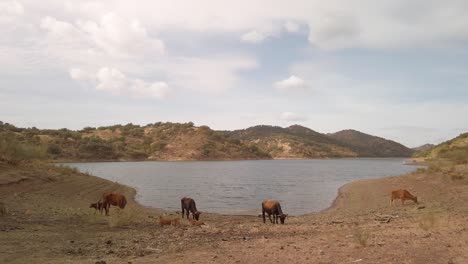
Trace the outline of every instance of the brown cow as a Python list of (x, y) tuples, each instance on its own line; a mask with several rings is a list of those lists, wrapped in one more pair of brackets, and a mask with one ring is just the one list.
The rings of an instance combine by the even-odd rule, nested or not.
[(106, 215), (107, 217), (109, 214), (109, 209), (111, 205), (117, 206), (122, 209), (124, 209), (127, 203), (127, 201), (124, 195), (119, 193), (113, 192), (109, 193), (104, 193), (102, 197), (102, 208), (105, 209)]
[(187, 197), (185, 197), (181, 199), (182, 219), (184, 216), (184, 210), (186, 210), (186, 215), (188, 220), (189, 218), (189, 214), (191, 211), (192, 215), (193, 219), (194, 219), (198, 221), (201, 213), (197, 210), (195, 201), (191, 198)]
[(407, 200), (413, 200), (416, 204), (417, 202), (418, 204), (417, 197), (410, 194), (409, 191), (408, 191), (404, 189), (398, 189), (400, 190), (395, 190), (391, 192), (391, 205), (394, 205), (394, 200), (399, 199), (401, 199), (402, 205), (404, 205), (404, 201)]
[(178, 226), (180, 225), (179, 219), (166, 219), (161, 216), (159, 218), (159, 223), (161, 227), (165, 225), (169, 225)]
[(102, 215), (103, 204), (100, 199), (97, 203), (91, 203), (89, 208), (94, 208), (95, 210), (95, 215), (98, 210)]
[[(278, 224), (278, 217), (280, 220), (283, 225), (285, 220), (288, 215), (283, 213), (281, 207), (280, 203), (278, 201), (270, 200), (266, 200), (262, 202), (262, 210), (263, 222), (266, 223), (265, 213), (267, 213), (271, 223), (276, 224), (274, 223)], [(271, 215), (273, 215), (273, 219), (272, 221)]]

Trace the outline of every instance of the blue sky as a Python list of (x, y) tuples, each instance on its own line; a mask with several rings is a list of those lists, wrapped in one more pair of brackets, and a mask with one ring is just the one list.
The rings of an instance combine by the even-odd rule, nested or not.
[(350, 128), (395, 140), (412, 147), (427, 143), (439, 143), (468, 130), (468, 5), (467, 1), (370, 1), (299, 1), (139, 1), (137, 5), (124, 1), (61, 1), (5, 0), (0, 3), (0, 35), (9, 37), (0, 39), (0, 120), (24, 127), (79, 129), (86, 126), (98, 126), (126, 123), (145, 124), (160, 121), (185, 122), (192, 121), (197, 125), (207, 125), (215, 129), (238, 129), (260, 124), (287, 126), (299, 123), (324, 134)]

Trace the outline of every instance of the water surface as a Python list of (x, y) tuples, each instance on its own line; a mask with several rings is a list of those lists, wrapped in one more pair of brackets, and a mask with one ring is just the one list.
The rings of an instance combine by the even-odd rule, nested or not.
[(322, 210), (330, 206), (336, 196), (338, 188), (346, 183), (356, 180), (404, 174), (416, 169), (416, 167), (403, 164), (403, 159), (362, 159), (273, 160), (249, 161), (208, 161), (162, 162), (151, 161), (143, 162), (109, 162), (87, 163), (67, 163), (67, 165), (99, 177), (134, 187), (137, 191), (137, 201), (146, 206), (171, 210), (180, 210), (180, 198), (186, 196), (194, 198), (200, 211), (228, 214), (259, 214), (261, 201), (265, 199), (275, 199), (280, 201), (284, 212), (294, 215), (298, 215)]

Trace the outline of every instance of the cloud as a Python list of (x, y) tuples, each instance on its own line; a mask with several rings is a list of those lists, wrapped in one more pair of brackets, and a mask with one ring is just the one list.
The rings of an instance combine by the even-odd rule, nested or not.
[(299, 31), (300, 28), (298, 24), (294, 22), (290, 21), (286, 21), (284, 25), (285, 29), (289, 32), (291, 33), (295, 33)]
[(240, 72), (254, 69), (259, 66), (256, 60), (247, 56), (239, 55), (231, 55), (229, 56), (222, 56), (207, 58), (188, 57), (176, 58), (167, 64), (169, 70), (168, 75), (172, 83), (179, 87), (206, 93), (218, 93), (226, 91), (234, 87), (240, 81)]
[(292, 122), (305, 121), (306, 119), (306, 118), (298, 114), (291, 112), (284, 112), (280, 114), (280, 119), (285, 121)]
[(144, 98), (148, 97), (152, 98), (161, 99), (166, 98), (170, 92), (169, 86), (164, 82), (154, 82), (152, 83), (146, 82), (140, 79), (131, 79), (115, 68), (104, 67), (99, 69), (96, 74), (92, 74), (81, 69), (77, 68), (70, 69), (69, 74), (72, 79), (83, 82), (95, 87), (96, 90), (107, 92), (116, 95), (130, 96), (136, 98)]
[(294, 75), (292, 75), (288, 78), (274, 83), (274, 86), (280, 91), (288, 91), (297, 90), (305, 88), (305, 81), (302, 79)]
[(253, 30), (246, 33), (241, 36), (241, 41), (255, 44), (260, 43), (266, 38), (266, 35), (255, 30)]
[(107, 13), (101, 17), (99, 23), (92, 21), (78, 21), (77, 25), (82, 31), (86, 33), (91, 40), (102, 50), (107, 52), (114, 56), (156, 55), (160, 55), (165, 53), (165, 47), (163, 42), (159, 39), (150, 37), (147, 32), (146, 28), (141, 25), (139, 21), (135, 19), (130, 21), (122, 18), (113, 13)]
[(24, 8), (22, 4), (17, 1), (8, 1), (0, 3), (0, 16), (14, 16), (23, 15), (24, 13)]

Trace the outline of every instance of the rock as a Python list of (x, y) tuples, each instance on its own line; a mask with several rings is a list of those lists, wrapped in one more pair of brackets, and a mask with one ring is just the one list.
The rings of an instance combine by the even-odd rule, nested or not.
[(111, 245), (113, 243), (111, 242), (113, 241), (110, 240), (106, 241), (107, 246), (108, 245)]
[(282, 246), (279, 248), (282, 250), (284, 250), (284, 247)]
[(424, 209), (425, 207), (423, 204), (422, 206), (418, 206), (417, 209)]

